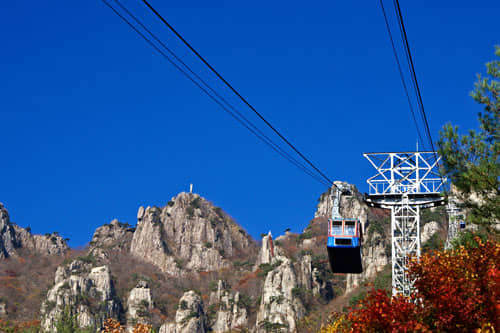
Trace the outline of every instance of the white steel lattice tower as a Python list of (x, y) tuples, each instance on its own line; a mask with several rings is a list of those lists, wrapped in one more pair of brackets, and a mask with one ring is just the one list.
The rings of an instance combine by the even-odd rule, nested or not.
[(460, 211), (458, 207), (457, 207), (454, 202), (450, 197), (448, 204), (446, 208), (446, 210), (448, 214), (449, 221), (448, 222), (448, 232), (446, 241), (445, 245), (445, 249), (450, 249), (451, 247), (452, 240), (456, 238), (458, 234), (459, 228), (458, 223), (458, 219)]
[(368, 179), (369, 193), (365, 196), (365, 200), (370, 206), (391, 209), (392, 253), (392, 295), (399, 295), (410, 296), (413, 289), (413, 283), (408, 274), (408, 266), (411, 258), (420, 258), (420, 209), (444, 204), (444, 198), (439, 194), (443, 189), (444, 180), (440, 176), (437, 169), (439, 158), (434, 152), (393, 152), (389, 153), (367, 153), (363, 154), (376, 169), (378, 173)]

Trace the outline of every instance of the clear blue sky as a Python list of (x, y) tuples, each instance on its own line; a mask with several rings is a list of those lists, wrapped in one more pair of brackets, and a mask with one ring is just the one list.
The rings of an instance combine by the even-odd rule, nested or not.
[[(301, 231), (313, 216), (318, 197), (326, 188), (297, 170), (242, 128), (158, 55), (99, 1), (33, 1), (19, 0), (0, 3), (0, 21), (2, 38), (0, 94), (0, 200), (7, 206), (13, 221), (38, 233), (57, 231), (70, 238), (72, 246), (82, 245), (89, 241), (95, 228), (115, 218), (135, 225), (139, 205), (162, 205), (193, 182), (195, 191), (222, 207), (255, 237), (269, 230), (278, 235), (289, 226), (294, 231)], [(178, 2), (151, 0), (152, 4), (245, 96), (331, 178), (349, 181), (366, 192), (366, 179), (374, 172), (362, 156), (362, 152), (414, 150), (416, 134), (393, 58), (378, 1), (269, 2), (213, 1)], [(481, 110), (468, 95), (478, 72), (484, 72), (484, 63), (493, 59), (494, 44), (500, 44), (500, 1), (413, 1), (402, 0), (401, 4), (431, 130), (435, 140), (443, 123), (451, 121), (465, 129), (476, 127), (476, 113)], [(156, 32), (184, 58), (212, 82), (216, 82), (200, 65), (145, 9), (139, 0), (126, 0), (125, 4), (151, 25)], [(391, 1), (385, 3), (392, 19)]]

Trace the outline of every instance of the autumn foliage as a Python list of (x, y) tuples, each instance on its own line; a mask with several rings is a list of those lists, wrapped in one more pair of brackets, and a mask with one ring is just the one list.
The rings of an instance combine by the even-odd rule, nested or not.
[[(111, 318), (106, 320), (104, 324), (104, 328), (101, 333), (125, 333), (126, 329), (116, 320)], [(148, 333), (152, 332), (152, 328), (151, 325), (141, 324), (142, 323), (137, 323), (134, 327), (132, 332), (135, 333)]]
[(457, 250), (424, 254), (419, 262), (414, 262), (409, 271), (416, 280), (415, 285), (418, 291), (411, 298), (391, 297), (387, 291), (373, 290), (347, 314), (337, 314), (334, 323), (327, 328), (323, 329), (323, 333), (336, 332), (428, 332), (432, 331), (447, 332), (500, 332), (500, 272), (499, 268), (500, 258), (500, 244), (493, 241), (483, 242), (477, 237), (478, 246), (474, 248), (461, 247)]

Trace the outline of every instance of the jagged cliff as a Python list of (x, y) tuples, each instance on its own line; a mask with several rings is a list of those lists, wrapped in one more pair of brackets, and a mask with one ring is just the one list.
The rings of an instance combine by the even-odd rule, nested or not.
[(20, 250), (26, 250), (32, 253), (44, 255), (62, 255), (68, 251), (68, 247), (65, 240), (61, 236), (56, 233), (54, 233), (43, 235), (32, 235), (30, 231), (11, 222), (9, 216), (7, 209), (0, 202), (0, 260), (10, 257), (17, 256)]
[[(341, 214), (346, 217), (360, 219), (364, 230), (363, 260), (364, 272), (360, 274), (333, 274), (330, 269), (326, 249), (326, 232), (332, 204), (328, 191), (320, 197), (314, 219), (301, 234), (287, 232), (273, 240), (271, 233), (263, 235), (260, 246), (225, 212), (197, 194), (181, 193), (174, 197), (163, 207), (139, 207), (136, 226), (114, 220), (96, 229), (88, 248), (79, 253), (68, 251), (66, 244), (58, 235), (53, 235), (55, 240), (42, 236), (33, 236), (27, 231), (11, 223), (4, 207), (0, 206), (1, 258), (18, 256), (19, 250), (23, 248), (45, 254), (62, 254), (68, 252), (69, 259), (56, 269), (54, 281), (40, 306), (41, 326), (46, 332), (56, 332), (64, 324), (99, 331), (105, 318), (117, 318), (130, 332), (136, 323), (150, 324), (161, 333), (202, 332), (222, 332), (245, 329), (255, 332), (305, 332), (317, 329), (325, 313), (345, 305), (348, 300), (336, 301), (378, 275), (390, 262), (390, 247), (389, 212), (365, 205), (359, 192), (353, 187), (353, 195), (341, 198)], [(422, 231), (422, 241), (435, 242), (435, 234), (442, 229), (440, 223), (428, 221), (438, 213), (432, 213), (427, 219)], [(1, 316), (8, 316), (9, 311), (4, 306), (0, 295)]]
[(42, 329), (49, 332), (57, 332), (61, 325), (78, 328), (89, 328), (99, 332), (106, 318), (119, 318), (121, 311), (121, 303), (117, 299), (109, 267), (105, 265), (94, 267), (95, 265), (86, 258), (81, 258), (59, 267), (55, 274), (55, 284), (48, 292), (46, 298), (41, 307)]
[(227, 215), (219, 208), (215, 207), (197, 194), (181, 193), (175, 197), (163, 208), (153, 207), (139, 207), (137, 228), (134, 233), (130, 249), (131, 254), (137, 258), (150, 262), (160, 268), (163, 272), (177, 276), (184, 272), (191, 271), (212, 271), (232, 266), (230, 259), (238, 253), (243, 253), (252, 250), (255, 246), (250, 236)]

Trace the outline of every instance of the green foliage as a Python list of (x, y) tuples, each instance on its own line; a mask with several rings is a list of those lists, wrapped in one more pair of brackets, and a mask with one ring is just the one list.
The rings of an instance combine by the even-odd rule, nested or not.
[(182, 300), (179, 304), (180, 309), (182, 310), (186, 310), (188, 307), (188, 305), (186, 301), (184, 300)]
[(59, 289), (70, 289), (70, 286), (68, 282), (65, 282), (64, 284), (59, 287)]
[(94, 264), (96, 263), (96, 259), (93, 255), (89, 253), (90, 254), (88, 254), (84, 256), (80, 256), (76, 258), (76, 259), (81, 261), (85, 263), (89, 263)]
[(364, 290), (352, 296), (349, 300), (349, 306), (352, 307), (357, 304), (363, 299), (365, 298), (367, 294)]
[(219, 220), (215, 217), (211, 217), (209, 220), (212, 227), (213, 228), (215, 228), (216, 227)]
[(312, 232), (310, 230), (306, 230), (297, 237), (297, 242), (299, 242), (303, 240), (312, 238), (313, 236)]
[(390, 291), (392, 287), (392, 274), (391, 270), (392, 270), (391, 264), (387, 264), (382, 271), (377, 274), (373, 283), (373, 287), (376, 289), (381, 289), (385, 290)]
[(371, 220), (367, 231), (367, 238), (372, 240), (372, 236), (376, 233), (377, 233), (381, 236), (385, 236), (385, 228), (390, 225), (390, 218), (385, 218), (381, 220)]
[(182, 319), (181, 324), (183, 324), (187, 323), (190, 319), (195, 318), (199, 316), (198, 312), (193, 311), (191, 312), (187, 315), (187, 316)]
[(184, 260), (176, 258), (177, 259), (174, 259), (177, 268), (182, 269), (184, 266)]
[(218, 207), (215, 207), (214, 210), (217, 215), (221, 218), (225, 217), (224, 216), (224, 214), (222, 208)]
[(285, 329), (289, 326), (284, 324), (278, 323), (272, 323), (266, 320), (267, 321), (263, 321), (259, 322), (259, 327), (263, 329), (267, 332), (282, 332), (282, 329)]
[(269, 302), (271, 303), (276, 302), (278, 304), (282, 304), (284, 300), (284, 296), (280, 294), (281, 295), (276, 296), (272, 296), (269, 298)]
[(217, 313), (217, 304), (212, 304), (208, 306), (206, 313), (210, 322), (214, 321), (216, 317)]
[(422, 248), (423, 252), (431, 251), (431, 250), (435, 251), (439, 251), (443, 250), (444, 246), (444, 242), (441, 238), (438, 233), (435, 233), (424, 243)]
[(464, 231), (460, 232), (456, 238), (452, 240), (451, 244), (453, 248), (457, 249), (461, 246), (462, 246), (466, 248), (476, 248), (479, 246), (477, 236), (481, 241), (485, 242), (488, 237), (487, 236), (483, 231), (474, 232), (466, 230), (467, 231)]
[(46, 301), (45, 304), (45, 308), (47, 313), (53, 310), (55, 307), (57, 303), (54, 301)]
[(240, 293), (238, 302), (237, 303), (238, 307), (247, 309), (248, 313), (249, 312), (252, 305), (252, 299), (248, 295), (241, 293)]
[(246, 261), (235, 260), (233, 264), (236, 267), (248, 267), (252, 266), (252, 263), (249, 261), (248, 260)]
[(445, 208), (441, 206), (441, 207), (432, 208), (426, 209), (421, 209), (420, 212), (420, 221), (422, 225), (429, 222), (434, 221), (435, 221), (441, 224), (446, 218), (446, 215)]
[(314, 253), (310, 250), (301, 249), (298, 253), (298, 257), (300, 258), (305, 256), (307, 255), (311, 255)]
[(216, 280), (212, 280), (211, 282), (210, 280), (209, 286), (208, 284), (209, 290), (213, 291), (217, 291), (218, 289), (218, 281)]
[(197, 197), (193, 199), (190, 204), (191, 206), (192, 207), (196, 209), (196, 208), (200, 208), (201, 206), (201, 198), (199, 197)]
[(304, 305), (306, 302), (306, 297), (308, 292), (307, 289), (302, 286), (297, 286), (292, 289), (292, 295), (297, 298), (301, 300)]
[(212, 243), (208, 242), (205, 242), (204, 245), (204, 247), (208, 248), (212, 248)]
[(144, 308), (149, 308), (150, 304), (147, 300), (144, 299), (140, 301), (139, 306), (143, 307)]
[(176, 203), (174, 201), (170, 200), (167, 204), (167, 206), (171, 207)]
[(95, 329), (89, 327), (83, 328), (79, 328), (77, 325), (75, 316), (72, 316), (69, 310), (69, 308), (65, 308), (62, 313), (55, 325), (56, 329), (58, 333), (88, 333), (95, 332)]
[(268, 235), (265, 233), (261, 233), (260, 236), (260, 238), (262, 238)]
[[(473, 99), (484, 106), (484, 110), (478, 114), (479, 126), (479, 131), (472, 130), (466, 135), (459, 135), (458, 127), (447, 123), (440, 132), (439, 147), (439, 152), (442, 157), (444, 174), (460, 192), (459, 198), (470, 211), (468, 219), (475, 224), (482, 225), (490, 231), (495, 231), (491, 224), (500, 219), (500, 60), (497, 59), (486, 64), (487, 69), (486, 76), (479, 76), (471, 95)], [(500, 47), (497, 45), (495, 54), (500, 58)], [(480, 200), (473, 200), (470, 195), (475, 193)]]
[(267, 276), (267, 274), (275, 268), (279, 266), (283, 262), (280, 260), (278, 260), (272, 264), (266, 263), (260, 264), (259, 267), (261, 271), (259, 271), (258, 275), (259, 277), (263, 277)]
[(194, 217), (194, 208), (192, 206), (188, 206), (186, 209), (186, 213), (188, 218), (190, 218), (190, 219)]

